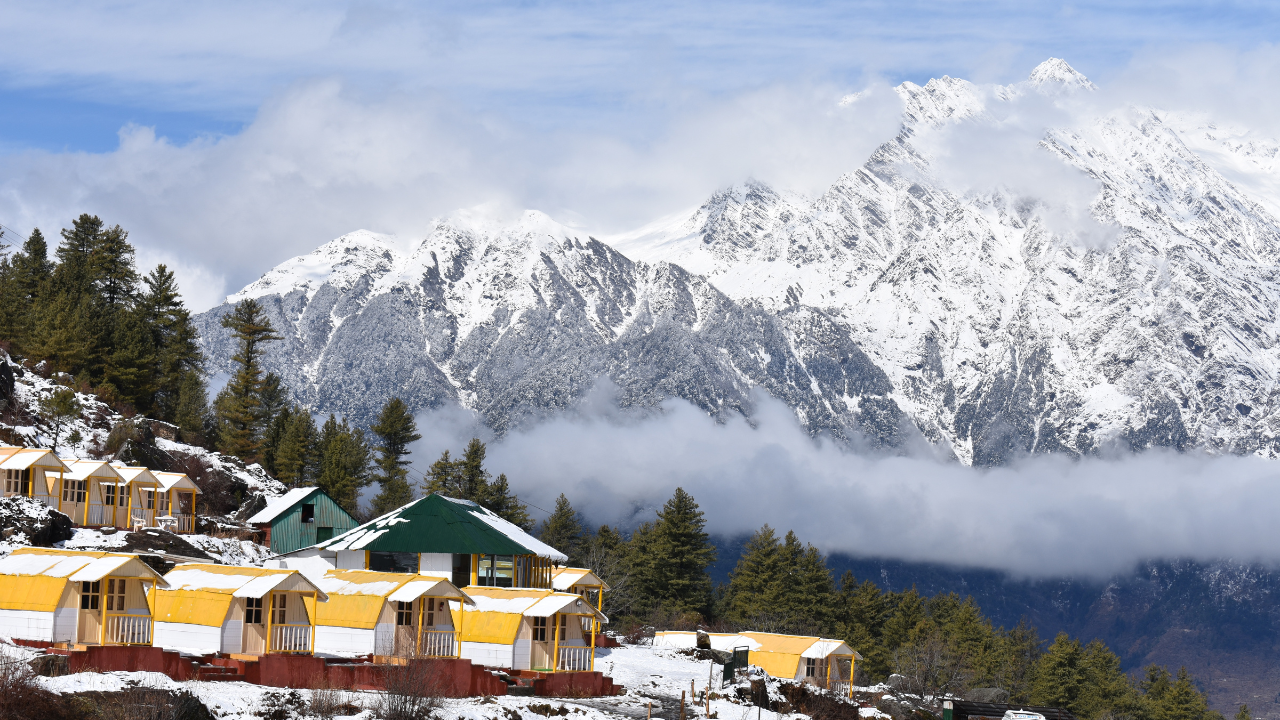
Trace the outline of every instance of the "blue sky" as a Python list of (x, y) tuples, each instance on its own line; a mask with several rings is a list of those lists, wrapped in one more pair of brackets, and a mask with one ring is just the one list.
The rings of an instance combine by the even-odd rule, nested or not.
[(1093, 79), (1104, 81), (1145, 49), (1180, 44), (1211, 43), (1241, 49), (1276, 41), (1280, 18), (1276, 3), (1105, 2), (757, 2), (289, 3), (225, 3), (181, 10), (164, 3), (58, 4), (16, 2), (0, 18), (6, 41), (0, 53), (0, 148), (101, 152), (116, 148), (118, 129), (129, 123), (156, 127), (157, 133), (182, 144), (200, 136), (234, 134), (251, 122), (262, 102), (291, 84), (319, 77), (341, 77), (373, 94), (390, 91), (442, 93), (469, 111), (540, 128), (610, 130), (635, 139), (659, 133), (672, 106), (688, 100), (736, 93), (777, 82), (816, 81), (853, 86), (873, 78), (921, 82), (944, 73), (981, 81), (1012, 82), (1045, 57), (1065, 57)]
[[(128, 228), (143, 266), (170, 264), (195, 310), (208, 307), (281, 261), (358, 227), (418, 238), (436, 218), (461, 208), (540, 209), (565, 223), (600, 232), (622, 231), (695, 205), (719, 187), (751, 177), (805, 192), (819, 192), (895, 133), (900, 110), (890, 86), (947, 75), (979, 82), (1017, 82), (1046, 57), (1060, 57), (1128, 102), (1199, 107), (1276, 133), (1277, 101), (1257, 88), (1280, 88), (1280, 12), (1270, 3), (782, 2), (319, 2), (130, 3), (4, 2), (0, 25), (0, 224), (25, 232), (38, 225), (49, 235), (82, 211)], [(857, 106), (836, 110), (839, 97), (865, 91)]]

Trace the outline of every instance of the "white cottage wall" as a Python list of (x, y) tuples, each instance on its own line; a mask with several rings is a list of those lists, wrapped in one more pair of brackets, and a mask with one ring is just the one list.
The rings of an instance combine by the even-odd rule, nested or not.
[(420, 553), (419, 574), (428, 575), (439, 577), (452, 578), (453, 567), (452, 566), (452, 554), (446, 553)]
[(375, 652), (375, 630), (320, 625), (315, 627), (315, 651), (318, 653), (343, 656), (366, 655)]
[(340, 550), (335, 553), (337, 554), (335, 567), (338, 569), (351, 569), (362, 570), (366, 569), (365, 564), (366, 559), (364, 550)]
[(185, 623), (156, 622), (153, 645), (168, 649), (207, 653), (217, 652), (221, 645), (222, 627), (208, 626)]
[(461, 658), (470, 660), (474, 663), (490, 667), (507, 668), (513, 668), (512, 646), (504, 644), (469, 642), (463, 641), (461, 645)]
[[(0, 610), (0, 637), (49, 642), (54, 642), (55, 613), (34, 611), (16, 610)], [(74, 615), (72, 621), (71, 633), (74, 633)]]

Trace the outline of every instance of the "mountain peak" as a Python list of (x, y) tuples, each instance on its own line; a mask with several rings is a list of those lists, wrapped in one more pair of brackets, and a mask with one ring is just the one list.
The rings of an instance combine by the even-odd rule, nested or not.
[(1035, 67), (1029, 76), (1029, 80), (1037, 89), (1053, 83), (1070, 88), (1083, 88), (1091, 90), (1098, 89), (1086, 76), (1078, 72), (1064, 60), (1059, 58), (1050, 58)]

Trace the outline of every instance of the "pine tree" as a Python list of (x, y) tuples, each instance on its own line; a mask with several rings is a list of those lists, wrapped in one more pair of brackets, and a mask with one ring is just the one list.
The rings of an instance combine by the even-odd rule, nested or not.
[(41, 305), (35, 315), (32, 334), (28, 337), (27, 352), (31, 357), (47, 361), (52, 369), (63, 372), (78, 374), (93, 363), (98, 351), (100, 330), (90, 296), (63, 292)]
[(879, 680), (887, 677), (892, 668), (891, 659), (882, 641), (882, 635), (889, 610), (889, 605), (878, 587), (868, 580), (858, 583), (852, 572), (846, 572), (842, 577), (840, 590), (835, 600), (836, 615), (835, 619), (840, 635), (857, 651), (863, 656), (862, 668), (871, 679)]
[(32, 231), (19, 252), (7, 261), (0, 260), (0, 337), (11, 340), (18, 351), (24, 352), (35, 326), (40, 306), (50, 289), (53, 266), (48, 259), (47, 243), (38, 228)]
[(500, 473), (496, 479), (490, 484), (485, 499), (481, 504), (499, 516), (526, 531), (532, 529), (534, 523), (525, 505), (519, 501), (518, 497), (510, 491), (508, 479), (504, 473)]
[(431, 465), (424, 477), (424, 492), (436, 493), (455, 498), (473, 501), (525, 530), (531, 530), (534, 525), (527, 508), (510, 490), (505, 474), (500, 474), (497, 479), (490, 481), (491, 474), (482, 466), (487, 453), (485, 445), (477, 438), (473, 438), (466, 447), (462, 459), (451, 459), (449, 451), (444, 451), (439, 459)]
[(61, 438), (61, 434), (67, 424), (74, 420), (80, 414), (82, 407), (75, 392), (69, 388), (64, 387), (55, 389), (40, 399), (39, 404), (39, 414), (52, 428), (52, 448), (57, 452)]
[(1241, 704), (1233, 720), (1252, 720), (1250, 710), (1247, 704)]
[(206, 384), (198, 371), (188, 370), (182, 377), (179, 383), (176, 403), (173, 412), (172, 421), (180, 427), (183, 442), (203, 444), (207, 430), (212, 422), (208, 405)]
[(1185, 666), (1180, 668), (1175, 680), (1169, 685), (1168, 689), (1157, 702), (1158, 714), (1161, 720), (1204, 720), (1210, 713), (1206, 697), (1196, 687)]
[(791, 593), (781, 595), (779, 606), (784, 610), (785, 624), (789, 631), (816, 634), (829, 632), (833, 619), (832, 609), (835, 593), (833, 578), (821, 553), (812, 545), (802, 545), (793, 531), (789, 531), (784, 540), (781, 554), (783, 559), (785, 576), (792, 589)]
[(276, 477), (288, 487), (300, 487), (309, 484), (316, 462), (315, 455), (318, 432), (311, 414), (301, 407), (295, 407), (289, 414), (289, 418), (275, 456)]
[[(637, 592), (653, 604), (672, 612), (706, 614), (711, 608), (711, 582), (707, 570), (714, 561), (716, 553), (705, 530), (705, 518), (693, 497), (678, 487), (671, 499), (667, 501), (650, 529), (646, 529), (645, 553), (637, 553)], [(642, 534), (639, 529), (632, 542)]]
[(139, 309), (151, 334), (151, 345), (154, 350), (152, 369), (154, 377), (154, 392), (146, 404), (147, 410), (163, 420), (176, 422), (177, 410), (181, 389), (189, 373), (203, 371), (204, 359), (198, 344), (198, 334), (187, 310), (181, 301), (174, 274), (162, 263), (143, 279), (146, 289), (139, 300)]
[(107, 357), (100, 394), (113, 396), (144, 412), (149, 411), (158, 378), (154, 371), (155, 353), (152, 336), (148, 329), (146, 319), (141, 312), (127, 311), (118, 311), (113, 333), (112, 349)]
[(77, 296), (88, 296), (93, 294), (93, 256), (103, 233), (103, 222), (97, 217), (82, 213), (73, 223), (71, 229), (63, 229), (61, 233), (63, 240), (56, 250), (57, 264), (54, 273), (54, 282), (61, 292), (67, 292)]
[(610, 617), (625, 615), (631, 612), (636, 603), (632, 583), (632, 569), (629, 560), (629, 547), (621, 533), (607, 525), (602, 525), (595, 534), (585, 539), (582, 545), (582, 555), (581, 566), (591, 568), (610, 588), (604, 598), (604, 613)]
[(735, 569), (731, 572), (726, 603), (726, 618), (733, 622), (744, 625), (756, 624), (762, 627), (778, 621), (770, 614), (776, 612), (781, 593), (788, 591), (783, 586), (784, 571), (780, 555), (781, 545), (773, 529), (766, 524), (749, 538)]
[(362, 430), (350, 428), (345, 418), (340, 422), (331, 414), (321, 430), (317, 448), (318, 462), (317, 485), (349, 512), (354, 514), (357, 509), (359, 490), (373, 481), (369, 472), (370, 452)]
[(555, 509), (546, 519), (539, 529), (538, 536), (541, 541), (569, 556), (569, 565), (576, 565), (580, 560), (580, 551), (584, 538), (583, 521), (580, 514), (576, 512), (565, 495), (562, 492), (556, 502)]
[(239, 457), (248, 462), (257, 461), (261, 446), (263, 399), (263, 377), (261, 365), (262, 344), (279, 339), (260, 305), (253, 299), (246, 299), (238, 304), (232, 313), (223, 317), (222, 326), (230, 329), (238, 344), (237, 353), (232, 358), (237, 367), (230, 381), (215, 401), (219, 439), (218, 446), (222, 452)]
[(375, 462), (380, 471), (376, 478), (382, 489), (372, 502), (374, 515), (382, 515), (412, 501), (412, 491), (407, 481), (408, 474), (406, 468), (409, 464), (404, 458), (409, 454), (408, 445), (422, 438), (417, 432), (416, 424), (405, 403), (399, 398), (392, 398), (382, 408), (378, 421), (371, 429), (380, 441), (376, 449), (379, 455)]
[(1037, 663), (1032, 689), (1032, 704), (1065, 708), (1075, 713), (1080, 710), (1079, 701), (1083, 685), (1086, 679), (1082, 666), (1083, 650), (1079, 641), (1071, 639), (1066, 633), (1060, 633)]
[(893, 608), (886, 619), (882, 636), (884, 645), (887, 650), (892, 651), (915, 640), (927, 618), (923, 602), (914, 586), (908, 591), (890, 598)]

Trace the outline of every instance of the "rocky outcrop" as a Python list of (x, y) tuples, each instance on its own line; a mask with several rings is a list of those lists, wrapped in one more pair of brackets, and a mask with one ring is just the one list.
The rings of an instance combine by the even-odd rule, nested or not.
[(0, 541), (20, 545), (30, 545), (42, 547), (52, 547), (57, 543), (71, 539), (73, 523), (68, 516), (51, 508), (36, 500), (22, 497), (0, 497)]

